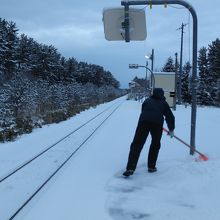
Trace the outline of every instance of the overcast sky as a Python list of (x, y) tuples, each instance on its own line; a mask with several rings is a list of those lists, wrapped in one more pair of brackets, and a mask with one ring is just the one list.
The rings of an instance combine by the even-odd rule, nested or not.
[[(145, 69), (129, 70), (128, 63), (136, 63), (144, 66), (146, 61), (145, 55), (149, 55), (154, 47), (155, 53), (155, 69), (160, 70), (166, 59), (170, 56), (174, 57), (175, 52), (180, 52), (180, 39), (181, 33), (177, 30), (183, 22), (189, 25), (185, 27), (184, 42), (184, 61), (191, 60), (192, 35), (192, 20), (188, 10), (179, 5), (175, 5), (175, 7), (153, 6), (151, 10), (148, 6), (145, 8), (147, 24), (147, 39), (144, 41), (127, 43), (123, 42), (114, 42), (105, 40), (102, 19), (102, 12), (104, 7), (121, 7), (121, 0), (115, 0), (38, 0), (0, 0), (0, 17), (10, 21), (14, 21), (19, 29), (19, 33), (23, 33), (42, 43), (55, 46), (62, 55), (67, 58), (73, 57), (80, 61), (101, 65), (107, 70), (111, 71), (114, 76), (120, 82), (122, 87), (127, 87), (129, 82), (136, 76), (141, 77), (145, 77)], [(217, 38), (220, 38), (220, 0), (214, 0), (210, 1), (204, 0), (187, 0), (195, 9), (197, 13), (199, 26), (198, 41), (198, 49), (209, 44)], [(144, 6), (139, 6), (139, 8), (144, 8)]]

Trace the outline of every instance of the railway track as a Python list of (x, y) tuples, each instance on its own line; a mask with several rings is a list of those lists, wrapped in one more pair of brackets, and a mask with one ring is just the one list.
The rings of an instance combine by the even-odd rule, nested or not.
[[(76, 155), (79, 151), (89, 140), (96, 132), (110, 117), (115, 111), (119, 108), (123, 101), (120, 100), (104, 110), (65, 136), (57, 141), (53, 144), (47, 147), (42, 151), (8, 173), (1, 178), (0, 179), (0, 220), (11, 220), (16, 218), (19, 214), (30, 202), (35, 196), (39, 194), (42, 190), (48, 183), (67, 163), (72, 157)], [(7, 202), (4, 202), (4, 198), (7, 198)], [(25, 192), (21, 189), (25, 188)]]

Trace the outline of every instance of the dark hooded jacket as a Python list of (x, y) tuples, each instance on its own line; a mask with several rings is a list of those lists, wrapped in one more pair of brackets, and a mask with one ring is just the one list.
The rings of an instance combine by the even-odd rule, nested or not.
[(153, 91), (153, 95), (147, 99), (146, 99), (142, 105), (142, 109), (141, 114), (139, 120), (142, 121), (147, 121), (155, 123), (161, 126), (163, 126), (164, 120), (164, 116), (169, 130), (174, 130), (175, 126), (175, 118), (168, 104), (165, 99), (164, 94), (164, 92), (162, 88), (155, 88)]

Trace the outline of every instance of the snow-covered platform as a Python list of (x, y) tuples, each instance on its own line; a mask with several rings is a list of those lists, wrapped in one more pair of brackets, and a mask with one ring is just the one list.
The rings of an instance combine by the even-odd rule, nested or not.
[[(62, 220), (76, 220), (131, 220), (135, 219), (148, 220), (160, 220), (164, 219), (175, 220), (186, 220), (191, 219), (205, 220), (209, 219), (216, 220), (220, 219), (219, 205), (220, 191), (218, 190), (220, 182), (220, 149), (219, 144), (220, 112), (218, 108), (198, 108), (197, 119), (196, 148), (209, 156), (209, 160), (205, 162), (195, 162), (196, 155), (190, 157), (189, 149), (180, 143), (164, 134), (161, 149), (158, 160), (158, 173), (148, 174), (146, 167), (146, 161), (150, 137), (146, 143), (141, 155), (135, 174), (129, 178), (123, 178), (121, 174), (125, 168), (129, 149), (136, 127), (141, 108), (141, 104), (135, 101), (125, 101), (115, 113), (107, 120), (92, 138), (60, 171), (46, 186), (43, 191), (32, 200), (30, 204), (16, 218), (21, 220)], [(34, 154), (44, 146), (51, 144), (91, 117), (112, 103), (107, 103), (83, 112), (70, 120), (38, 129), (31, 134), (25, 135), (13, 143), (0, 144), (0, 176), (18, 164), (29, 155)], [(189, 143), (191, 109), (183, 106), (178, 106), (174, 113), (176, 120), (175, 134)], [(7, 198), (2, 198), (0, 194), (0, 220), (5, 212), (1, 208), (2, 202), (7, 203)], [(9, 185), (7, 190), (11, 190)]]

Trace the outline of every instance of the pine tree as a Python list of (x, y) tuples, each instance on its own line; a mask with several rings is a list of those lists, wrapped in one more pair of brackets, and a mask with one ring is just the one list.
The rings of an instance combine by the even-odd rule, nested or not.
[(9, 22), (8, 25), (7, 40), (7, 48), (6, 53), (4, 58), (5, 58), (6, 75), (10, 76), (9, 77), (13, 76), (13, 72), (15, 71), (16, 67), (17, 59), (16, 61), (17, 51), (18, 42), (17, 33), (18, 29), (16, 28), (16, 24), (12, 22)]
[(198, 79), (199, 79), (198, 83), (197, 94), (197, 102), (202, 105), (213, 105), (213, 99), (210, 92), (212, 89), (212, 85), (211, 87), (212, 81), (212, 76), (211, 78), (209, 74), (208, 63), (207, 52), (208, 52), (206, 47), (202, 47), (199, 51), (198, 62), (199, 75)]
[(175, 68), (174, 59), (173, 61), (172, 57), (169, 57), (166, 62), (162, 69), (163, 72), (175, 72)]
[(33, 56), (34, 52), (34, 45), (35, 43), (33, 39), (26, 36), (27, 35), (22, 34), (19, 38), (17, 53), (17, 62), (18, 68), (23, 70), (23, 72), (30, 72), (31, 70), (31, 65), (33, 61), (32, 59), (36, 58)]
[(23, 34), (17, 38), (17, 29), (15, 23), (0, 19), (0, 78), (1, 82), (0, 87), (0, 141), (8, 140), (12, 140), (16, 135), (31, 131), (33, 124), (41, 126), (44, 123), (49, 123), (58, 122), (67, 118), (90, 106), (110, 100), (122, 95), (122, 90), (119, 89), (119, 83), (110, 72), (105, 70), (102, 66), (91, 64), (84, 62), (78, 62), (73, 57), (67, 60), (58, 53), (56, 47), (40, 44), (33, 39)]
[(6, 44), (6, 39), (7, 31), (6, 26), (7, 24), (5, 20), (2, 20), (0, 17), (0, 72), (1, 82), (3, 81), (5, 68), (4, 63), (4, 58), (6, 51), (7, 47), (6, 46), (7, 42)]
[(214, 101), (217, 102), (218, 96), (218, 84), (220, 77), (220, 40), (218, 39), (217, 39), (211, 43), (208, 47), (208, 63), (210, 79), (209, 83), (210, 89), (210, 91), (209, 91)]
[(32, 113), (31, 108), (33, 107), (32, 102), (32, 98), (30, 93), (31, 87), (31, 82), (23, 76), (22, 72), (19, 70), (18, 69), (12, 78), (8, 83), (7, 85), (8, 87), (8, 94), (9, 94), (8, 98), (7, 103), (10, 103), (12, 111), (13, 111), (13, 116), (16, 118), (20, 117), (20, 118), (28, 116), (28, 118), (31, 114)]
[(18, 40), (17, 33), (18, 29), (16, 28), (16, 24), (12, 22), (8, 22), (0, 19), (0, 64), (1, 62), (0, 68), (1, 74), (3, 74), (4, 79), (9, 79), (13, 76), (13, 72), (15, 71), (17, 60), (16, 61), (17, 52), (17, 48)]
[(76, 59), (72, 57), (73, 58), (70, 58), (66, 61), (64, 65), (65, 66), (64, 70), (65, 68), (65, 73), (66, 77), (65, 77), (67, 81), (76, 81), (77, 76), (77, 72), (76, 72), (78, 68), (78, 63)]
[(182, 91), (181, 93), (182, 97), (181, 97), (183, 102), (187, 103), (191, 103), (191, 97), (189, 81), (190, 73), (191, 69), (191, 65), (188, 61), (183, 67), (183, 70), (181, 80), (181, 88), (182, 86), (181, 91)]

